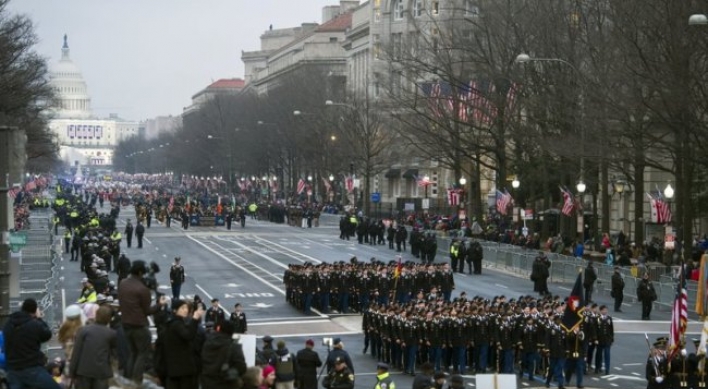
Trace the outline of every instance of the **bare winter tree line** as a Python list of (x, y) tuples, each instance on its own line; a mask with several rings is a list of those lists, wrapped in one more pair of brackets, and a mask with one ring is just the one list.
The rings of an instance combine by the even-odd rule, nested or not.
[[(705, 145), (708, 29), (687, 25), (690, 14), (704, 11), (702, 1), (643, 0), (609, 1), (487, 0), (442, 2), (439, 10), (422, 10), (418, 16), (410, 6), (404, 16), (410, 23), (403, 34), (372, 39), (370, 67), (364, 92), (347, 93), (341, 77), (332, 76), (326, 68), (302, 67), (261, 95), (219, 96), (185, 118), (184, 129), (152, 143), (173, 145), (158, 159), (175, 172), (202, 174), (213, 172), (249, 175), (274, 174), (282, 169), (291, 189), (297, 179), (311, 174), (318, 178), (354, 173), (363, 180), (364, 194), (371, 193), (371, 178), (393, 165), (422, 155), (453, 171), (456, 179), (470, 177), (470, 198), (481, 199), (479, 181), (492, 171), (498, 188), (506, 187), (508, 177), (517, 176), (523, 183), (515, 197), (521, 206), (549, 209), (559, 202), (558, 185), (573, 187), (580, 178), (588, 184), (587, 196), (594, 205), (600, 203), (600, 225), (592, 230), (608, 231), (612, 180), (620, 177), (634, 187), (634, 215), (643, 215), (645, 171), (655, 168), (675, 175), (675, 218), (684, 232), (692, 231), (692, 219), (706, 213)], [(129, 171), (148, 162), (119, 158), (115, 160)], [(634, 218), (635, 239), (642, 242), (643, 220)], [(120, 145), (127, 151), (146, 147), (145, 141), (133, 146)], [(483, 204), (474, 201), (474, 213), (481, 217)], [(524, 52), (532, 60), (519, 64), (518, 56)], [(327, 99), (338, 104), (325, 106)], [(687, 243), (692, 234), (683, 234)]]

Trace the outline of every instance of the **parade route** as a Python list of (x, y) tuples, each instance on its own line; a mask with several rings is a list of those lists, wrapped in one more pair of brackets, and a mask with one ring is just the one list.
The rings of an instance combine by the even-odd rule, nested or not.
[[(132, 260), (138, 259), (157, 262), (162, 270), (157, 276), (160, 292), (170, 294), (168, 277), (169, 267), (175, 256), (180, 256), (186, 272), (186, 282), (182, 288), (182, 298), (192, 298), (197, 293), (207, 302), (212, 298), (218, 298), (223, 309), (230, 312), (237, 301), (242, 304), (249, 320), (249, 332), (260, 337), (267, 335), (286, 340), (291, 351), (299, 350), (308, 338), (315, 339), (316, 349), (324, 359), (328, 350), (320, 344), (323, 337), (341, 337), (357, 368), (357, 388), (370, 388), (374, 382), (375, 360), (362, 352), (361, 316), (357, 314), (328, 316), (315, 311), (307, 317), (285, 301), (285, 290), (281, 280), (288, 263), (311, 263), (347, 261), (353, 256), (365, 261), (375, 257), (386, 262), (394, 259), (396, 254), (385, 245), (369, 246), (339, 239), (338, 230), (331, 228), (303, 229), (248, 219), (244, 230), (239, 226), (229, 231), (222, 227), (191, 228), (183, 231), (175, 221), (170, 229), (154, 221), (147, 231), (144, 249), (128, 248), (123, 241), (122, 250)], [(639, 321), (640, 308), (635, 302), (627, 301), (622, 312), (615, 315), (616, 342), (612, 349), (612, 370), (610, 375), (590, 375), (585, 378), (585, 387), (612, 388), (619, 387), (631, 389), (645, 387), (644, 372), (647, 351), (644, 332), (652, 338), (667, 335), (669, 328), (670, 312), (666, 309), (653, 311), (653, 321)], [(503, 294), (509, 298), (533, 294), (530, 281), (505, 273), (485, 269), (482, 275), (456, 274), (453, 298), (465, 290), (469, 296), (479, 295), (490, 297)], [(60, 273), (63, 302), (55, 308), (59, 311), (79, 297), (81, 273), (76, 262), (68, 262), (68, 257), (64, 256)], [(569, 285), (551, 284), (551, 292), (563, 296), (568, 295)], [(700, 322), (690, 321), (687, 337), (699, 337)], [(413, 378), (407, 375), (395, 374), (398, 386), (408, 387)], [(123, 226), (126, 218), (134, 219), (132, 208), (122, 208), (119, 226)], [(528, 388), (543, 386), (542, 382), (519, 380), (519, 387)], [(597, 304), (611, 304), (610, 296), (599, 292), (596, 297)], [(475, 387), (474, 376), (466, 376), (466, 385)], [(403, 261), (414, 260), (409, 253), (403, 253)], [(448, 257), (439, 255), (435, 261), (446, 261)]]

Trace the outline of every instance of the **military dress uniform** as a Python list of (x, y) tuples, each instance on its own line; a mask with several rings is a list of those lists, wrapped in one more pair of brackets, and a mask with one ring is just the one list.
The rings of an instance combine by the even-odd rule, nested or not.
[[(323, 380), (323, 387), (327, 389), (353, 389), (355, 379), (354, 375), (345, 364), (341, 370), (339, 370), (336, 368), (332, 369)], [(339, 365), (345, 362), (339, 357), (335, 361), (335, 365)]]
[[(652, 349), (652, 355), (649, 356), (647, 360), (645, 372), (645, 377), (647, 380), (647, 389), (666, 389), (670, 387), (669, 370), (668, 362), (665, 354), (663, 350), (656, 349)], [(654, 346), (658, 346), (656, 342)]]

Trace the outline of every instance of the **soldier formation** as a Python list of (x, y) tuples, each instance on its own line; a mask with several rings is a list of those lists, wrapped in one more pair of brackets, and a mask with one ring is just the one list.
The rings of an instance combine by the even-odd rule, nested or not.
[(429, 291), (432, 285), (448, 300), (455, 287), (453, 273), (448, 264), (420, 264), (409, 262), (392, 261), (387, 264), (372, 258), (370, 262), (360, 262), (354, 257), (347, 263), (341, 261), (333, 264), (323, 263), (316, 265), (308, 263), (301, 265), (289, 264), (283, 279), (286, 289), (286, 300), (308, 315), (314, 307), (324, 314), (333, 311), (342, 313), (366, 311), (371, 302), (387, 305), (391, 302), (406, 303), (415, 297), (419, 291)]
[(532, 382), (536, 376), (545, 379), (547, 386), (554, 380), (561, 388), (575, 375), (576, 387), (583, 387), (583, 378), (586, 373), (609, 374), (610, 349), (614, 339), (614, 326), (605, 306), (587, 305), (575, 326), (567, 327), (562, 322), (567, 304), (558, 297), (545, 296), (539, 300), (527, 295), (507, 300), (506, 296), (496, 296), (490, 300), (477, 296), (468, 300), (465, 292), (450, 302), (434, 288), (428, 293), (420, 293), (413, 299), (405, 303), (379, 304), (373, 302), (363, 314), (364, 352), (371, 350), (372, 357), (413, 376), (418, 365), (428, 361), (437, 371), (450, 371), (454, 374), (472, 374), (494, 372), (526, 376)]
[(648, 389), (685, 389), (706, 388), (708, 381), (708, 372), (706, 372), (706, 355), (705, 351), (699, 352), (701, 342), (697, 339), (692, 340), (697, 351), (689, 354), (685, 348), (685, 344), (684, 340), (676, 350), (667, 349), (668, 338), (662, 337), (656, 340), (650, 349), (646, 364), (646, 371), (645, 375)]

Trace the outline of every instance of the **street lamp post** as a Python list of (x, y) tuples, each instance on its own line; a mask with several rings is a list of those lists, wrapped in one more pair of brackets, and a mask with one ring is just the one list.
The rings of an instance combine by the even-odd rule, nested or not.
[[(584, 210), (581, 210), (580, 214), (578, 214), (577, 219), (577, 227), (576, 231), (580, 235), (583, 245), (585, 241), (584, 214)], [(576, 189), (579, 194), (580, 200), (580, 204), (583, 204), (584, 198), (584, 193), (586, 189), (586, 185), (581, 178), (576, 185)]]

